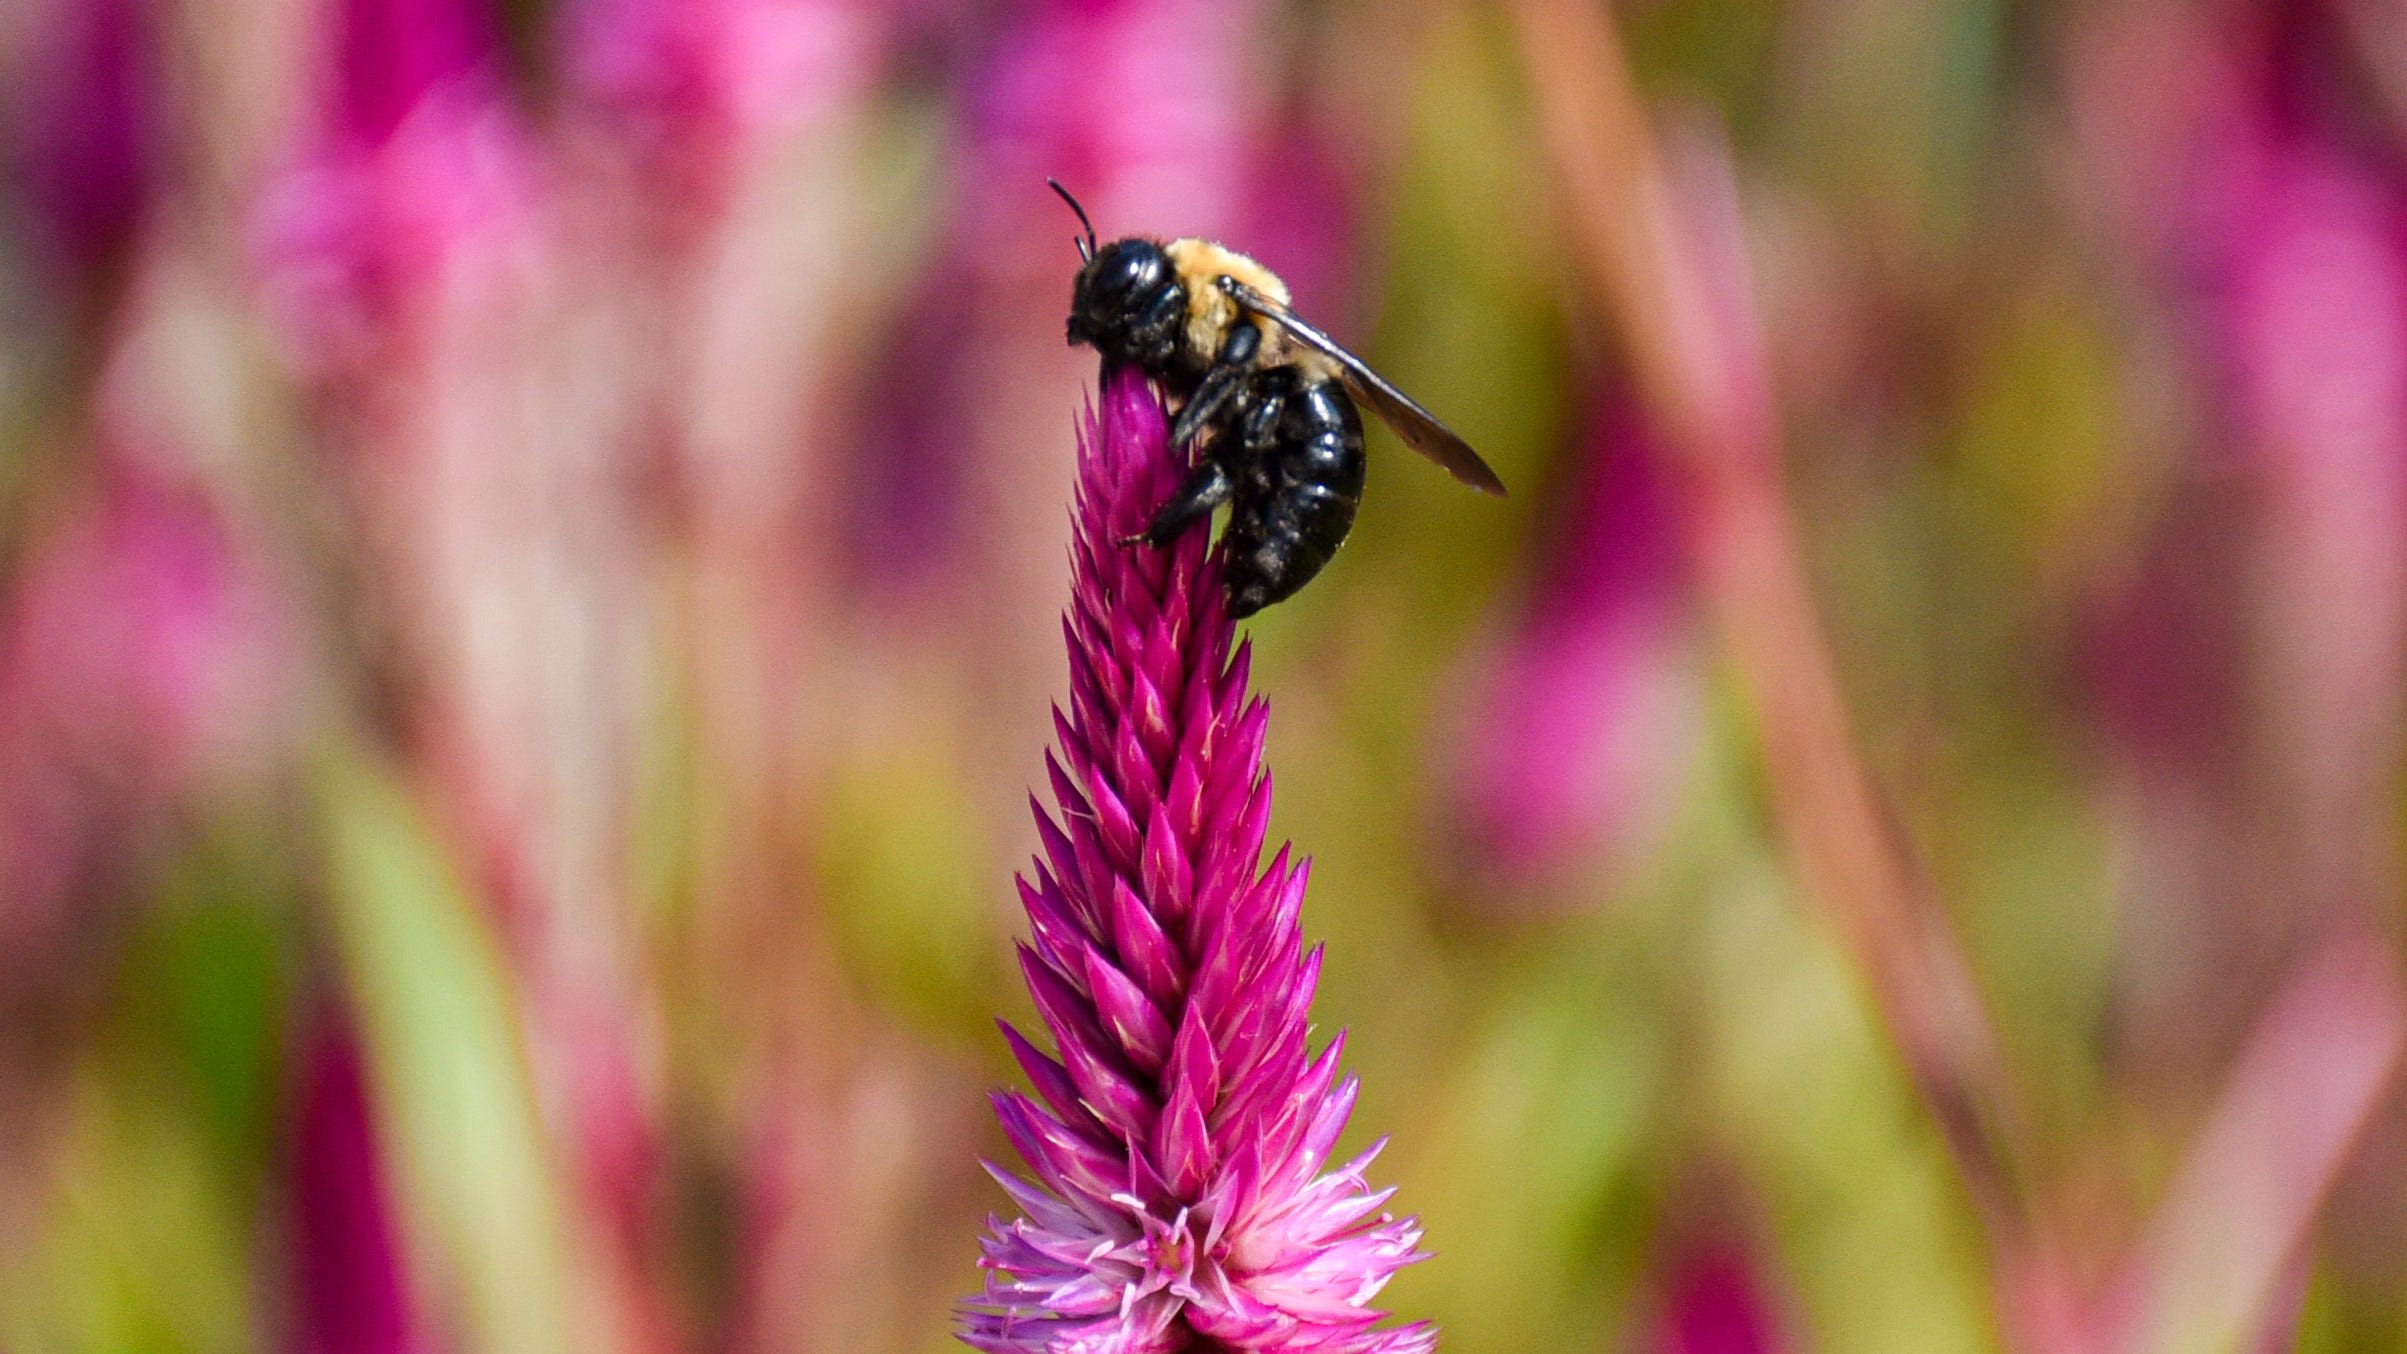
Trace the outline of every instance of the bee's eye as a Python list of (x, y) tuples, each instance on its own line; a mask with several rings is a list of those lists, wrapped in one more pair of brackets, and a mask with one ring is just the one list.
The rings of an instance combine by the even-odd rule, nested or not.
[(1113, 306), (1124, 305), (1141, 297), (1157, 286), (1165, 271), (1166, 262), (1159, 249), (1149, 241), (1131, 239), (1113, 242), (1100, 251), (1091, 266), (1089, 287), (1096, 301)]

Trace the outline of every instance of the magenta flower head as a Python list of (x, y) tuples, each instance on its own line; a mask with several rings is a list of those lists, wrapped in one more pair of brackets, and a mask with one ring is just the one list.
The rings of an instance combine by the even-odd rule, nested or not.
[(1221, 560), (1199, 526), (1166, 550), (1125, 546), (1179, 479), (1162, 406), (1136, 371), (1107, 372), (1100, 407), (1082, 431), (1070, 608), (1064, 622), (1071, 668), (1070, 712), (1055, 711), (1059, 756), (1046, 759), (1060, 819), (1036, 807), (1044, 851), (1020, 886), (1032, 933), (1019, 950), (1027, 983), (1059, 1056), (1003, 1026), (1036, 1094), (998, 1093), (997, 1113), (1033, 1178), (993, 1170), (1024, 1216), (991, 1220), (984, 1296), (966, 1305), (962, 1339), (996, 1354), (1150, 1354), (1154, 1351), (1426, 1352), (1436, 1345), (1429, 1325), (1384, 1329), (1368, 1303), (1399, 1267), (1419, 1259), (1417, 1223), (1388, 1215), (1363, 1173), (1378, 1147), (1332, 1170), (1328, 1159), (1356, 1098), (1356, 1081), (1337, 1076), (1343, 1035), (1314, 1055), (1308, 1022), (1321, 951), (1304, 951), (1299, 917), (1309, 868), (1282, 849), (1261, 871), (1271, 786), (1261, 762), (1268, 709), (1247, 691), (1248, 655), (1224, 609)]

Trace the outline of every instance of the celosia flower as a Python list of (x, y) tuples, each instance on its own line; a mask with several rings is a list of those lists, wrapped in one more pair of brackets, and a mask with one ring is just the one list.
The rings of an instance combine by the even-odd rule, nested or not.
[(1083, 431), (1067, 638), (1072, 691), (1048, 768), (1060, 819), (1036, 808), (1044, 852), (1019, 888), (1032, 928), (1021, 966), (1059, 1057), (1003, 1027), (1037, 1094), (997, 1094), (998, 1115), (1034, 1179), (993, 1172), (1025, 1216), (991, 1222), (984, 1297), (967, 1305), (962, 1338), (982, 1350), (1092, 1354), (1187, 1350), (1380, 1352), (1432, 1350), (1436, 1334), (1426, 1323), (1383, 1331), (1369, 1302), (1399, 1267), (1419, 1259), (1417, 1223), (1388, 1215), (1363, 1173), (1377, 1149), (1325, 1170), (1356, 1096), (1356, 1081), (1337, 1076), (1342, 1036), (1314, 1055), (1307, 1023), (1321, 952), (1304, 950), (1299, 920), (1308, 868), (1284, 848), (1258, 872), (1271, 798), (1261, 759), (1268, 709), (1247, 691), (1249, 650), (1235, 647), (1222, 593), (1222, 564), (1199, 527), (1167, 550), (1121, 546), (1179, 479), (1163, 409), (1134, 371), (1107, 373), (1101, 406)]

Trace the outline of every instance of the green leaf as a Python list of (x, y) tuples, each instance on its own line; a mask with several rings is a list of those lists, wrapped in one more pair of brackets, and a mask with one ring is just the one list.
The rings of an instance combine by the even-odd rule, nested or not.
[(320, 764), (316, 798), (330, 866), (329, 898), (337, 947), (354, 991), (369, 1062), (371, 1100), (384, 1139), (394, 1151), (398, 1191), (416, 1272), (433, 1280), (437, 1302), (457, 1313), (469, 1348), (528, 1354), (561, 1354), (580, 1345), (571, 1328), (567, 1249), (554, 1172), (530, 1088), (520, 1016), (484, 918), (464, 894), (451, 865), (400, 788), (364, 758), (338, 753)]

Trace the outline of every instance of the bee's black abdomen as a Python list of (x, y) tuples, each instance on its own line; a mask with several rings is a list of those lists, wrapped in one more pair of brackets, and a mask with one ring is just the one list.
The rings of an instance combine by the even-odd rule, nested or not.
[(1241, 619), (1293, 595), (1323, 569), (1348, 535), (1364, 485), (1363, 430), (1351, 400), (1331, 382), (1312, 379), (1293, 366), (1263, 371), (1243, 397), (1234, 424), (1235, 494), (1223, 544), (1230, 615)]

